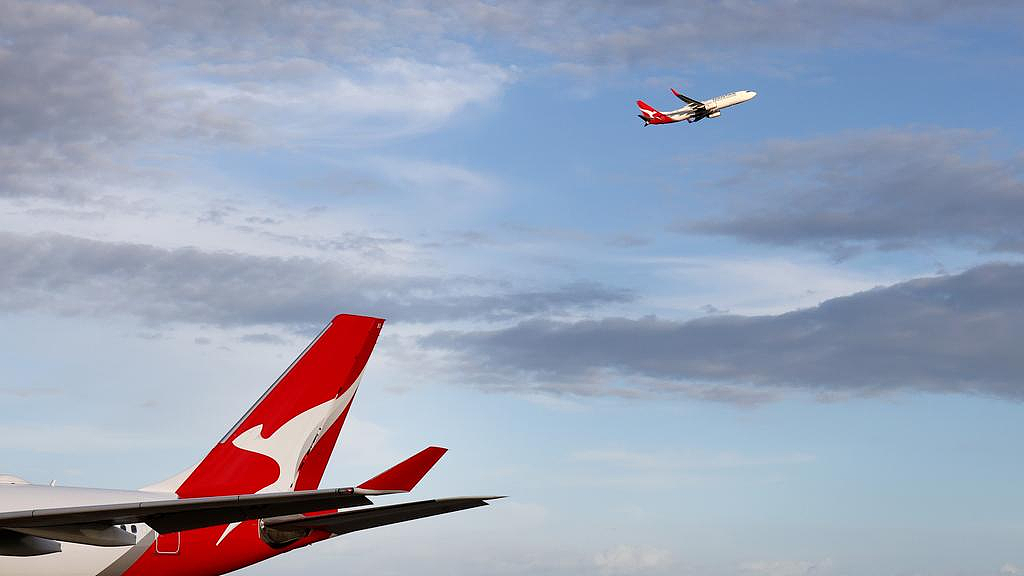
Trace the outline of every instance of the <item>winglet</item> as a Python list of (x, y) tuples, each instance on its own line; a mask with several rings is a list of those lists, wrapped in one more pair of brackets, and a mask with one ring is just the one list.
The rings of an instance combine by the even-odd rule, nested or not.
[(700, 104), (700, 102), (692, 98), (686, 96), (677, 91), (673, 88), (670, 88), (671, 92), (678, 98), (688, 104)]
[(428, 447), (415, 455), (359, 485), (356, 489), (357, 493), (368, 494), (378, 494), (411, 491), (415, 486), (440, 459), (447, 452), (447, 448), (435, 447)]

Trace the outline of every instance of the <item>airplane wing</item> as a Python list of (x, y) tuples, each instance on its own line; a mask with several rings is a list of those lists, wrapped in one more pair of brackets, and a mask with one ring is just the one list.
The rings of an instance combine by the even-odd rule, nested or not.
[(80, 526), (112, 526), (116, 524), (145, 523), (160, 533), (175, 532), (285, 514), (297, 514), (372, 504), (370, 500), (356, 488), (335, 489), (295, 492), (166, 500), (117, 504), (30, 510), (0, 513), (0, 529), (15, 531), (38, 529), (56, 529)]
[(116, 528), (118, 524), (145, 523), (159, 533), (177, 532), (250, 520), (350, 508), (374, 504), (366, 496), (409, 492), (447, 451), (443, 448), (430, 447), (354, 488), (349, 488), (134, 502), (130, 503), (17, 511), (0, 513), (0, 532), (6, 530), (48, 539), (102, 546), (121, 546), (134, 544), (134, 536)]
[(685, 95), (678, 92), (673, 88), (671, 90), (674, 95), (681, 100), (692, 106), (697, 107), (704, 107), (704, 104), (700, 101), (690, 98)]
[(264, 521), (265, 527), (284, 530), (308, 528), (323, 530), (337, 535), (458, 511), (488, 505), (486, 501), (499, 498), (501, 496), (483, 496), (481, 497), (463, 497), (429, 500), (339, 512), (334, 514), (311, 516), (297, 516), (268, 519)]

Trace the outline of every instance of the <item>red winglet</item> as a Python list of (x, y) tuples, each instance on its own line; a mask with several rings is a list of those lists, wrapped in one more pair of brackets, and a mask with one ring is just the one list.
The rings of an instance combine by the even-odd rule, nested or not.
[(358, 486), (359, 489), (374, 491), (390, 492), (394, 491), (407, 492), (411, 491), (415, 486), (440, 459), (447, 452), (447, 448), (435, 447), (429, 447)]

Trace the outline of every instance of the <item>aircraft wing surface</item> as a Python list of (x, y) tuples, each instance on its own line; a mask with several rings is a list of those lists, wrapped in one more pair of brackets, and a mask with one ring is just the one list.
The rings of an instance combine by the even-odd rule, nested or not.
[(681, 100), (690, 105), (697, 107), (704, 107), (703, 102), (693, 99), (685, 95), (678, 92), (673, 88), (671, 90), (674, 95)]
[[(188, 498), (17, 511), (0, 513), (0, 530), (39, 534), (41, 529), (56, 529), (49, 532), (73, 533), (82, 529), (99, 529), (119, 524), (145, 523), (160, 533), (176, 532), (256, 519), (365, 506), (373, 503), (366, 496), (409, 492), (445, 453), (445, 448), (429, 447), (354, 488), (347, 488), (223, 496)], [(64, 539), (60, 534), (50, 537)]]
[(289, 529), (306, 528), (324, 530), (337, 535), (458, 511), (487, 505), (487, 500), (501, 498), (497, 496), (485, 496), (481, 497), (462, 497), (428, 500), (354, 510), (348, 510), (326, 515), (285, 517), (264, 520), (265, 527), (277, 529)]
[(87, 525), (106, 525), (144, 523), (161, 533), (182, 531), (266, 517), (368, 505), (372, 503), (357, 487), (308, 491), (214, 497), (178, 499), (20, 511), (0, 513), (0, 528), (10, 530)]

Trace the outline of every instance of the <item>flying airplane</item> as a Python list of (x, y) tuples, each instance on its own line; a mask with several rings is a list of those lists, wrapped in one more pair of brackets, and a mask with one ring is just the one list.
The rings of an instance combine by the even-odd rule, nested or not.
[(733, 92), (703, 101), (698, 101), (671, 89), (672, 93), (687, 104), (681, 108), (667, 112), (662, 112), (655, 109), (641, 100), (637, 100), (637, 105), (641, 110), (639, 117), (644, 121), (644, 125), (673, 123), (685, 120), (690, 123), (696, 122), (706, 118), (715, 118), (721, 115), (722, 109), (748, 101), (756, 96), (756, 92), (747, 90)]
[(460, 497), (375, 506), (369, 497), (409, 492), (446, 452), (444, 448), (430, 447), (355, 487), (319, 489), (319, 484), (347, 416), (364, 369), (384, 322), (379, 318), (339, 314), (197, 465), (170, 479), (136, 491), (77, 488), (30, 484), (16, 476), (0, 475), (0, 576), (213, 576), (228, 573), (291, 550), (351, 532), (482, 506), (495, 497)]

